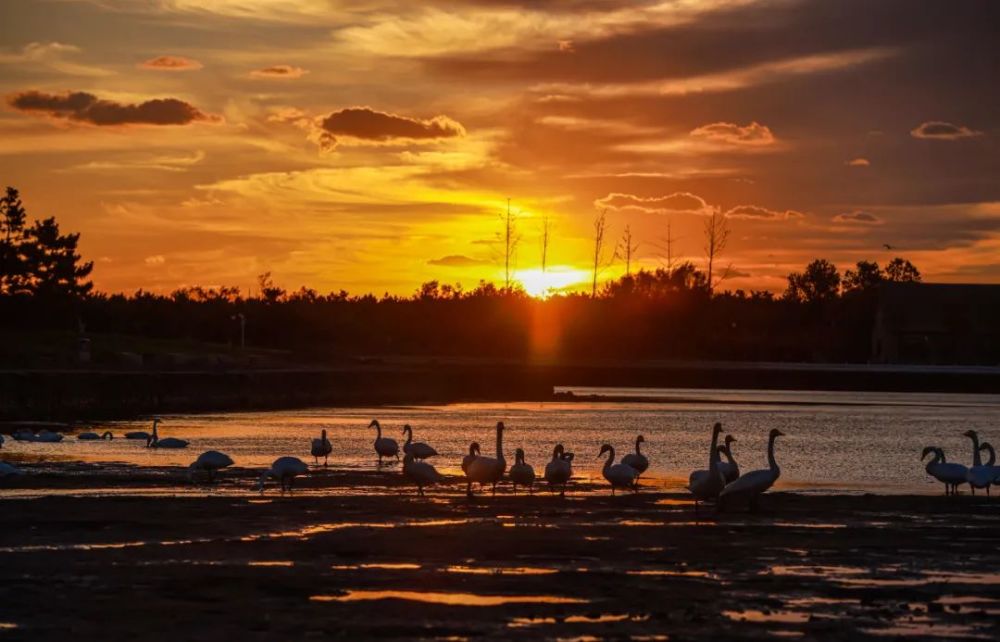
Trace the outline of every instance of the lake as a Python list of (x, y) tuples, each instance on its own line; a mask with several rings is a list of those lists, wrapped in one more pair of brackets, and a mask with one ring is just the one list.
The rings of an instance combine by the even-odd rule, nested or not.
[[(278, 456), (295, 455), (309, 461), (309, 443), (325, 427), (334, 448), (330, 466), (364, 469), (375, 465), (371, 419), (379, 418), (387, 436), (401, 441), (402, 424), (412, 424), (416, 440), (431, 443), (441, 455), (431, 460), (442, 472), (459, 473), (461, 459), (474, 439), (489, 456), (494, 453), (494, 425), (501, 420), (506, 423), (505, 454), (512, 464), (516, 447), (522, 447), (539, 474), (557, 441), (576, 453), (575, 472), (579, 478), (598, 478), (601, 472), (597, 454), (603, 442), (612, 444), (620, 455), (633, 450), (636, 434), (645, 436), (644, 451), (650, 459), (649, 483), (669, 489), (682, 488), (690, 471), (707, 465), (711, 425), (718, 420), (738, 439), (733, 452), (743, 472), (766, 466), (766, 442), (769, 429), (778, 428), (788, 435), (777, 440), (777, 459), (783, 471), (778, 487), (821, 492), (940, 493), (943, 488), (928, 478), (919, 457), (924, 445), (941, 445), (951, 462), (971, 463), (971, 442), (961, 434), (970, 428), (979, 431), (982, 440), (1000, 439), (1000, 395), (725, 390), (560, 388), (578, 395), (605, 395), (609, 401), (562, 401), (539, 403), (472, 403), (408, 407), (338, 408), (164, 416), (159, 435), (191, 440), (187, 450), (150, 450), (137, 441), (83, 442), (70, 435), (59, 444), (19, 443), (8, 440), (0, 452), (6, 460), (120, 462), (146, 466), (187, 465), (203, 450), (214, 449), (229, 453), (240, 467), (265, 467)], [(149, 422), (116, 422), (105, 425), (117, 435), (130, 430), (149, 430)], [(615, 395), (629, 401), (613, 401)]]

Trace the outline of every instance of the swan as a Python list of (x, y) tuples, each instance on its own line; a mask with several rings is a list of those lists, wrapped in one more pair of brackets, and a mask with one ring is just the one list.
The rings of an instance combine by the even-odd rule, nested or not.
[(157, 427), (161, 420), (156, 418), (153, 423), (153, 431), (147, 441), (147, 448), (181, 449), (185, 448), (189, 445), (189, 441), (173, 438), (159, 439), (158, 434)]
[(471, 483), (476, 482), (482, 485), (488, 483), (492, 485), (492, 493), (495, 497), (496, 484), (501, 480), (506, 469), (506, 462), (502, 449), (502, 438), (505, 427), (503, 422), (498, 422), (496, 428), (496, 458), (478, 456), (472, 460), (466, 470), (467, 484), (467, 496), (472, 497)]
[(109, 431), (105, 431), (103, 434), (99, 435), (95, 432), (89, 432), (81, 433), (77, 435), (78, 440), (113, 440), (113, 434)]
[(946, 462), (943, 450), (937, 447), (929, 446), (924, 448), (920, 460), (926, 459), (927, 455), (933, 453), (934, 457), (926, 466), (927, 473), (939, 481), (945, 484), (945, 494), (958, 495), (957, 485), (966, 483), (968, 474), (968, 468), (961, 464)]
[(5, 462), (0, 462), (0, 478), (8, 476), (23, 475), (23, 473), (20, 469), (13, 465)]
[(441, 475), (432, 465), (422, 461), (416, 461), (412, 452), (407, 452), (404, 457), (403, 462), (403, 474), (417, 485), (418, 491), (418, 495), (424, 496), (423, 488), (427, 485), (431, 485), (439, 482), (443, 479)]
[(399, 448), (397, 442), (393, 439), (381, 436), (381, 426), (378, 420), (373, 419), (368, 428), (374, 427), (377, 431), (377, 436), (374, 442), (374, 448), (379, 458), (379, 465), (381, 465), (383, 457), (395, 457), (398, 461), (399, 457)]
[(765, 492), (770, 489), (780, 476), (780, 469), (774, 458), (774, 446), (777, 437), (785, 435), (781, 431), (775, 428), (770, 431), (768, 445), (767, 455), (769, 467), (765, 469), (750, 471), (726, 486), (719, 495), (717, 508), (721, 511), (726, 503), (733, 500), (748, 500), (750, 510), (756, 508), (758, 498)]
[(1000, 466), (995, 465), (996, 459), (996, 454), (994, 449), (989, 442), (983, 442), (980, 446), (980, 450), (989, 452), (989, 461), (984, 465), (991, 470), (993, 476), (991, 482), (995, 484), (1000, 483)]
[(474, 459), (480, 455), (481, 450), (479, 442), (471, 442), (468, 455), (464, 456), (461, 466), (463, 473), (467, 472), (469, 466)]
[(567, 484), (572, 475), (572, 452), (567, 459), (563, 444), (557, 444), (554, 448), (551, 461), (547, 463), (544, 472), (544, 477), (553, 491), (553, 486), (561, 486), (560, 496), (564, 496)]
[(318, 457), (323, 456), (324, 458), (324, 466), (328, 466), (328, 457), (332, 450), (332, 446), (330, 442), (327, 438), (327, 432), (324, 428), (321, 432), (321, 437), (318, 439), (313, 439), (311, 445), (311, 455), (314, 456), (316, 465), (318, 465)]
[(721, 423), (716, 423), (713, 427), (708, 470), (696, 470), (690, 474), (689, 479), (688, 489), (695, 497), (696, 511), (700, 502), (716, 498), (725, 486), (725, 480), (719, 467), (720, 459), (717, 447), (718, 443), (718, 438), (722, 430)]
[(967, 479), (974, 495), (975, 488), (985, 488), (988, 496), (990, 495), (990, 485), (995, 481), (997, 474), (994, 464), (996, 460), (996, 456), (992, 446), (987, 441), (981, 445), (977, 445), (977, 456), (979, 451), (987, 450), (990, 455), (990, 459), (986, 464), (982, 464), (981, 460), (981, 456), (978, 457), (979, 461), (969, 468), (967, 474)]
[(621, 463), (630, 466), (638, 473), (637, 478), (648, 469), (649, 463), (648, 458), (640, 452), (640, 445), (645, 441), (643, 436), (639, 435), (636, 440), (635, 445), (635, 453), (630, 453), (622, 457)]
[(518, 484), (528, 487), (530, 493), (533, 491), (533, 484), (536, 476), (533, 467), (525, 462), (525, 454), (523, 448), (517, 448), (515, 452), (515, 464), (510, 467), (509, 476), (513, 485), (514, 492), (516, 495), (516, 489)]
[(407, 439), (403, 447), (403, 452), (407, 454), (413, 453), (414, 459), (419, 460), (425, 459), (434, 456), (438, 455), (437, 451), (428, 444), (421, 442), (413, 442), (412, 428), (409, 424), (405, 424), (403, 428), (403, 434), (407, 434)]
[[(149, 441), (152, 435), (152, 433), (144, 431), (132, 431), (124, 433), (124, 438), (128, 440), (136, 440)], [(153, 428), (155, 433), (157, 424), (163, 421), (158, 417), (153, 417)]]
[(16, 441), (32, 442), (36, 441), (36, 436), (34, 432), (30, 430), (22, 428), (16, 431), (11, 434), (12, 438)]
[(639, 473), (632, 467), (622, 463), (614, 464), (615, 454), (614, 448), (609, 444), (604, 444), (601, 448), (598, 458), (604, 455), (604, 453), (610, 453), (603, 466), (602, 474), (611, 486), (613, 496), (616, 488), (631, 488), (633, 492), (637, 492), (636, 483)]
[(727, 484), (732, 482), (739, 478), (740, 474), (739, 468), (737, 463), (733, 457), (731, 450), (731, 443), (738, 441), (732, 436), (727, 434), (724, 441), (724, 445), (718, 446), (719, 455), (725, 455), (728, 461), (720, 461), (719, 467)]
[(233, 461), (228, 455), (214, 450), (203, 452), (189, 467), (188, 477), (193, 483), (196, 473), (201, 472), (206, 472), (210, 484), (214, 479), (215, 473), (221, 469), (233, 465)]
[(263, 495), (265, 482), (269, 476), (279, 480), (282, 494), (287, 490), (291, 493), (294, 479), (297, 476), (308, 473), (308, 466), (301, 460), (295, 457), (285, 456), (277, 459), (273, 462), (270, 468), (262, 474), (259, 480), (258, 489)]
[(37, 433), (32, 441), (44, 443), (56, 443), (61, 442), (64, 438), (62, 434), (44, 429)]

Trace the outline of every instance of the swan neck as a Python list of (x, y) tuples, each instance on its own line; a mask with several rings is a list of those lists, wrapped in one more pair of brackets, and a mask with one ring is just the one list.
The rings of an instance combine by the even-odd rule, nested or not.
[(635, 445), (635, 451), (637, 455), (641, 455), (641, 444), (642, 442), (637, 439)]
[(769, 440), (768, 449), (768, 460), (769, 466), (772, 471), (778, 471), (779, 469), (774, 456), (774, 448), (777, 435), (773, 435)]
[(496, 435), (496, 457), (499, 461), (503, 459), (502, 442), (502, 429), (498, 428)]
[(979, 448), (979, 441), (977, 433), (973, 433), (970, 437), (973, 443), (973, 466), (982, 466), (981, 454)]
[(615, 452), (612, 446), (608, 451), (608, 457), (603, 466), (603, 470), (606, 471), (611, 467), (615, 458)]
[(718, 451), (718, 438), (721, 431), (715, 430), (713, 428), (713, 432), (711, 445), (709, 463), (709, 467), (711, 468), (717, 464), (720, 459)]

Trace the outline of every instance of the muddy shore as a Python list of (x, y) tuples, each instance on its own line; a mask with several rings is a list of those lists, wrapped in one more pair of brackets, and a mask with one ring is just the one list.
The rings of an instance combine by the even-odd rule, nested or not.
[(759, 514), (696, 512), (685, 495), (647, 487), (637, 495), (611, 497), (601, 486), (576, 485), (565, 499), (546, 493), (466, 497), (458, 480), (419, 499), (393, 469), (377, 472), (317, 469), (284, 498), (271, 488), (263, 497), (250, 490), (256, 470), (230, 470), (214, 486), (191, 487), (180, 469), (52, 464), (26, 467), (28, 475), (0, 480), (0, 640), (62, 640), (70, 630), (78, 639), (292, 639), (338, 637), (349, 639), (696, 639), (747, 638), (866, 639), (1000, 636), (1000, 549), (1000, 498), (970, 497), (771, 494)]

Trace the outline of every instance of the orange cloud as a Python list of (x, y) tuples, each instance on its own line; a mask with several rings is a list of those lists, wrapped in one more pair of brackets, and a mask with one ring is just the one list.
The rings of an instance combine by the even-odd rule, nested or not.
[(296, 66), (284, 65), (274, 65), (251, 71), (249, 75), (254, 78), (273, 79), (292, 79), (299, 78), (308, 73), (308, 70)]
[(856, 211), (838, 214), (833, 219), (834, 222), (848, 224), (871, 225), (879, 225), (883, 223), (881, 218), (869, 212), (858, 210)]
[(845, 162), (845, 165), (852, 167), (866, 167), (870, 166), (870, 162), (867, 158), (859, 157)]
[(30, 90), (17, 93), (8, 98), (8, 104), (21, 111), (43, 113), (56, 118), (102, 126), (112, 126), (133, 124), (152, 125), (183, 125), (198, 121), (210, 121), (218, 118), (206, 114), (187, 102), (174, 98), (154, 99), (132, 104), (103, 99), (86, 92), (67, 92), (59, 94)]
[(757, 146), (770, 145), (775, 142), (775, 138), (769, 128), (756, 122), (743, 126), (726, 122), (717, 122), (694, 129), (690, 132), (691, 136), (708, 140), (732, 145), (749, 146)]
[(725, 214), (726, 218), (757, 220), (763, 221), (772, 220), (787, 220), (804, 218), (805, 214), (793, 210), (777, 211), (754, 205), (741, 205), (728, 210)]
[(910, 132), (913, 137), (923, 139), (955, 140), (963, 138), (981, 136), (983, 132), (970, 129), (970, 128), (942, 121), (928, 121), (919, 125)]
[(616, 211), (636, 211), (650, 213), (706, 213), (709, 207), (703, 198), (688, 192), (677, 192), (665, 196), (643, 197), (631, 194), (617, 193), (611, 193), (604, 197), (595, 201), (594, 205), (599, 209), (608, 209)]
[(428, 265), (436, 266), (457, 267), (463, 267), (478, 266), (487, 264), (489, 262), (462, 255), (450, 255), (427, 261)]
[(200, 69), (204, 66), (199, 61), (181, 56), (163, 55), (144, 61), (137, 66), (141, 68), (162, 71), (187, 71)]

